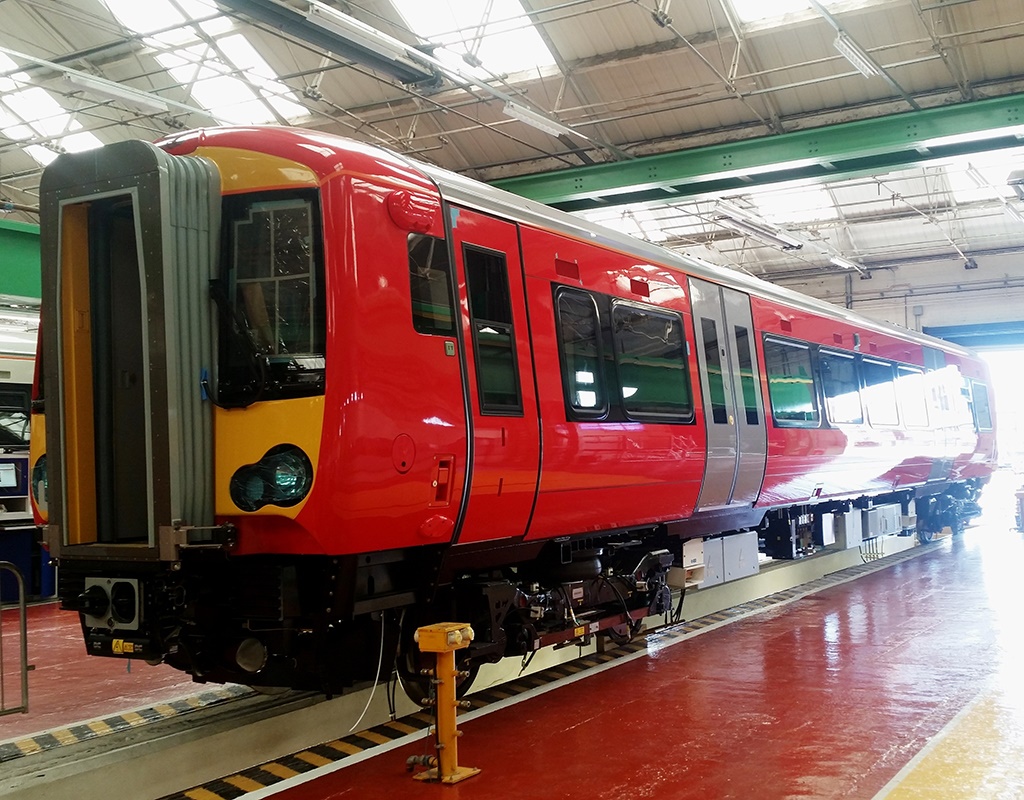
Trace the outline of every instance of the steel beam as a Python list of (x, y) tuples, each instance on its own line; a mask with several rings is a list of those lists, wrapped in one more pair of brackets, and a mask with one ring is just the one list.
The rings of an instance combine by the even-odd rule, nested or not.
[(1009, 96), (933, 108), (813, 129), (643, 157), (624, 162), (608, 163), (494, 181), (494, 185), (537, 201), (568, 210), (607, 207), (642, 202), (666, 202), (803, 179), (814, 179), (823, 183), (914, 166), (956, 156), (1024, 147), (1024, 93)]

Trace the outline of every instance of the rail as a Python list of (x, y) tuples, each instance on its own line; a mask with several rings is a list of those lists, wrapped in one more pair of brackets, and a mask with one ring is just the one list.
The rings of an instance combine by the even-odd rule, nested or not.
[(12, 562), (0, 561), (0, 576), (5, 571), (13, 574), (18, 586), (18, 598), (20, 649), (20, 689), (21, 701), (19, 706), (8, 706), (6, 694), (6, 660), (4, 654), (4, 627), (3, 622), (4, 608), (0, 604), (0, 716), (16, 713), (28, 713), (28, 675), (29, 669), (27, 643), (27, 610), (24, 578), (18, 568)]

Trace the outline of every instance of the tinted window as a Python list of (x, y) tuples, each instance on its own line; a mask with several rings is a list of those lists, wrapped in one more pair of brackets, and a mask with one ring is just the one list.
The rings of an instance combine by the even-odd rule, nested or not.
[(585, 415), (600, 416), (608, 409), (602, 374), (601, 336), (597, 308), (593, 298), (585, 293), (563, 289), (557, 296), (556, 309), (563, 368), (563, 376), (568, 405), (575, 411)]
[(905, 424), (909, 427), (928, 427), (929, 419), (923, 373), (919, 370), (901, 366), (897, 366), (897, 395)]
[(893, 426), (899, 424), (899, 420), (893, 374), (893, 366), (888, 363), (864, 360), (862, 365), (864, 380), (864, 390), (869, 422), (873, 425), (886, 425)]
[(863, 416), (855, 358), (847, 355), (823, 352), (818, 354), (827, 416), (830, 422), (838, 424), (858, 424), (863, 422)]
[(522, 406), (517, 375), (510, 296), (505, 256), (501, 253), (481, 250), (466, 246), (464, 252), (471, 319), (477, 363), (477, 378), (481, 411), (497, 413), (521, 412)]
[(735, 326), (737, 354), (740, 370), (740, 383), (747, 424), (752, 425), (759, 425), (759, 414), (754, 369), (753, 354), (750, 343), (749, 331), (743, 326)]
[(816, 426), (820, 420), (809, 348), (805, 345), (770, 339), (765, 339), (765, 368), (768, 379), (770, 400), (774, 417), (777, 422), (792, 425)]
[(629, 417), (658, 416), (679, 419), (689, 418), (692, 412), (692, 402), (686, 367), (686, 352), (681, 317), (677, 314), (617, 302), (612, 309), (612, 321), (615, 349), (615, 357), (623, 405)]
[(450, 276), (451, 272), (447, 246), (445, 240), (425, 235), (411, 234), (408, 239), (410, 279), (413, 324), (416, 331), (427, 334), (450, 335), (454, 333), (454, 315)]
[(716, 324), (714, 320), (706, 318), (701, 318), (701, 326), (705, 352), (707, 373), (706, 378), (709, 390), (712, 418), (715, 423), (720, 424), (726, 423), (728, 418), (721, 358)]
[(989, 401), (988, 391), (986, 385), (977, 381), (972, 381), (973, 412), (974, 412), (975, 423), (978, 430), (987, 431), (993, 429), (993, 425)]

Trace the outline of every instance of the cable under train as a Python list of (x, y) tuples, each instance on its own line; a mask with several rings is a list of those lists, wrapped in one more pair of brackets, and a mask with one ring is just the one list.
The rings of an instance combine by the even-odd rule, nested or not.
[(996, 465), (995, 438), (986, 367), (971, 351), (873, 320), (736, 272), (684, 257), (466, 178), (371, 146), (309, 130), (246, 127), (194, 130), (151, 144), (135, 140), (56, 158), (41, 179), (42, 318), (31, 444), (32, 499), (59, 574), (60, 604), (80, 615), (87, 653), (168, 663), (200, 680), (336, 691), (397, 672), (415, 689), (419, 662), (411, 633), (420, 625), (450, 618), (473, 623), (477, 638), (464, 653), (466, 667), (594, 636), (630, 637), (645, 617), (670, 611), (669, 569), (681, 562), (683, 540), (742, 531), (788, 531), (817, 514), (893, 502), (916, 517), (921, 538), (975, 514), (975, 495)]

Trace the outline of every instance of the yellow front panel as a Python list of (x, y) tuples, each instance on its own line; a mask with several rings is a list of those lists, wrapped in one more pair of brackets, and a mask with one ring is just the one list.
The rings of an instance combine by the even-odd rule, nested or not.
[(255, 463), (272, 448), (281, 444), (292, 444), (301, 448), (313, 464), (315, 484), (318, 464), (325, 402), (323, 396), (305, 398), (260, 402), (243, 409), (215, 409), (214, 420), (215, 448), (215, 512), (218, 516), (247, 514), (284, 516), (295, 519), (307, 500), (287, 508), (269, 505), (254, 512), (243, 512), (233, 502), (229, 493), (230, 479), (240, 467)]
[(230, 148), (212, 147), (199, 147), (194, 154), (210, 159), (217, 165), (220, 174), (223, 194), (230, 194), (245, 191), (265, 190), (306, 186), (315, 187), (319, 185), (316, 175), (311, 169), (294, 161), (267, 154)]
[[(46, 424), (45, 415), (32, 413), (31, 418), (31, 429), (29, 457), (29, 479), (31, 483), (34, 468), (39, 458), (46, 454)], [(37, 502), (36, 507), (39, 511), (40, 516), (44, 522), (48, 522), (48, 508), (40, 507)], [(35, 486), (29, 490), (33, 498), (37, 496)], [(51, 465), (49, 469), (54, 469), (57, 465)], [(48, 504), (49, 498), (46, 498)]]
[(60, 291), (62, 342), (64, 447), (66, 514), (64, 522), (68, 544), (81, 544), (97, 541), (96, 514), (92, 351), (89, 276), (88, 205), (82, 204), (63, 208), (61, 235)]

